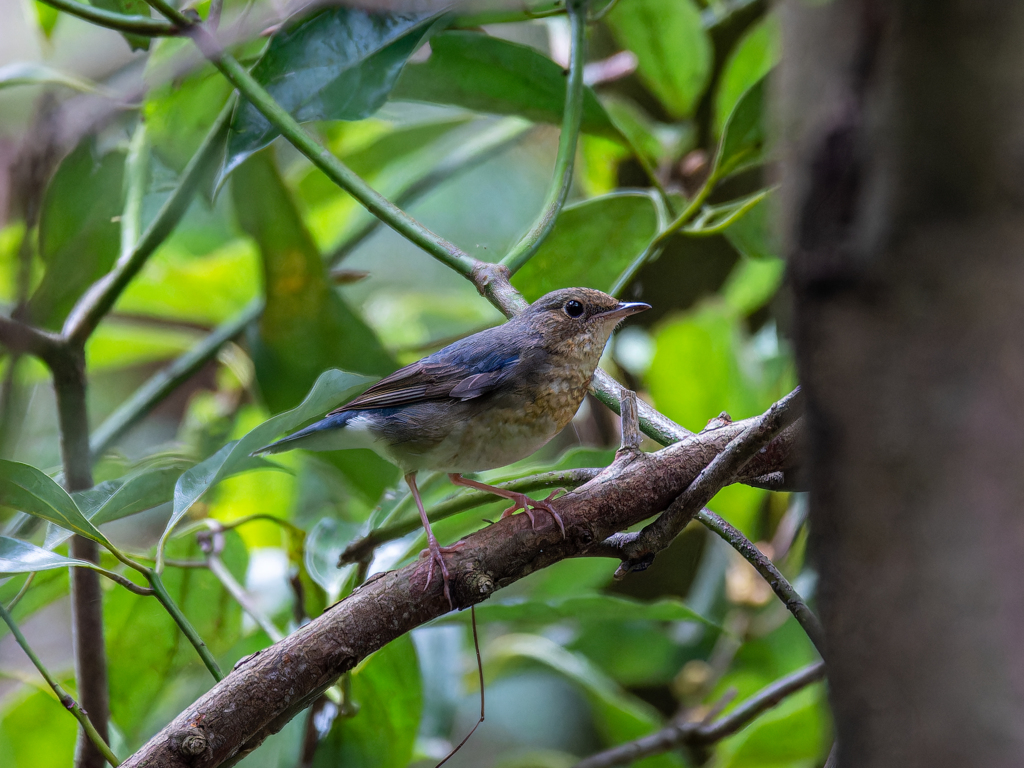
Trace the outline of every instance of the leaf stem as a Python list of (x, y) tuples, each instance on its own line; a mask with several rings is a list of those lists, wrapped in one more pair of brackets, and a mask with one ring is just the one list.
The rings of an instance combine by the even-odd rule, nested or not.
[(207, 668), (218, 682), (222, 680), (224, 676), (209, 649), (189, 622), (181, 610), (175, 603), (167, 591), (159, 574), (153, 569), (146, 568), (142, 570), (149, 580), (155, 595), (196, 650)]
[(42, 0), (45, 4), (94, 24), (122, 32), (153, 37), (181, 35), (181, 29), (174, 24), (142, 15), (127, 15), (109, 11), (72, 0)]
[(18, 643), (55, 694), (60, 702), (78, 721), (89, 739), (107, 762), (116, 768), (120, 765), (120, 761), (114, 754), (88, 717), (79, 705), (63, 688), (44, 665), (31, 647), (8, 611), (4, 606), (0, 603), (0, 616), (7, 625)]
[(510, 274), (514, 274), (535, 255), (544, 240), (552, 229), (571, 188), (579, 133), (582, 120), (584, 87), (583, 73), (586, 57), (586, 16), (587, 0), (569, 0), (567, 8), (571, 26), (571, 49), (565, 105), (552, 185), (549, 189), (542, 211), (528, 232), (513, 246), (500, 263), (509, 269)]

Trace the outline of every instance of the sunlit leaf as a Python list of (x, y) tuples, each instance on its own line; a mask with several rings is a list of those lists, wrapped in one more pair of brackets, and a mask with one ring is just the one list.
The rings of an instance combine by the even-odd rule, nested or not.
[(228, 443), (216, 453), (183, 474), (175, 486), (173, 514), (166, 529), (170, 530), (192, 505), (197, 501), (220, 479), (250, 469), (268, 465), (267, 461), (250, 456), (252, 452), (271, 442), (277, 437), (321, 416), (354, 396), (372, 380), (366, 377), (330, 369), (322, 374), (303, 402), (297, 407), (268, 420), (239, 440)]
[(106, 539), (82, 513), (65, 490), (52, 479), (38, 469), (29, 465), (0, 459), (0, 505), (19, 510), (56, 524), (70, 531), (108, 546)]
[(645, 249), (657, 232), (658, 224), (656, 209), (652, 198), (644, 193), (620, 192), (593, 199), (567, 207), (560, 213), (553, 229), (537, 253), (513, 278), (513, 283), (530, 302), (555, 289), (573, 286), (582, 286), (608, 291), (619, 276)]
[[(430, 56), (425, 62), (408, 64), (391, 93), (392, 99), (451, 105), (486, 113), (520, 116), (538, 122), (561, 124), (565, 103), (566, 77), (562, 68), (534, 49), (477, 32), (463, 31), (448, 31), (433, 37), (430, 42)], [(617, 132), (591, 90), (586, 88), (584, 94), (583, 130), (615, 137)]]
[[(549, 624), (567, 620), (596, 621), (696, 621), (712, 627), (716, 625), (699, 615), (679, 600), (667, 598), (648, 603), (602, 594), (569, 597), (557, 600), (530, 600), (509, 602), (487, 601), (476, 608), (477, 622), (516, 622), (532, 624)], [(466, 612), (447, 614), (436, 623), (448, 623), (468, 620)]]
[(352, 701), (359, 708), (356, 716), (336, 719), (327, 737), (317, 748), (313, 768), (405, 768), (411, 761), (422, 709), (422, 686), (415, 648), (409, 635), (404, 635), (371, 656), (352, 672), (351, 687)]
[(14, 700), (11, 706), (3, 711), (0, 721), (0, 753), (5, 759), (5, 765), (20, 768), (24, 766), (57, 766), (73, 764), (78, 727), (74, 719), (65, 715), (66, 711), (50, 690), (36, 690), (29, 686), (23, 686), (23, 691), (13, 693)]
[(762, 78), (745, 92), (737, 102), (725, 124), (721, 144), (716, 161), (715, 172), (718, 177), (724, 177), (741, 168), (755, 164), (761, 160), (764, 149), (765, 137), (765, 126), (764, 121), (766, 80)]
[[(406, 61), (429, 32), (435, 16), (431, 14), (371, 14), (359, 9), (340, 7), (322, 11), (283, 29), (275, 34), (261, 59), (252, 70), (252, 75), (285, 110), (300, 122), (319, 120), (356, 120), (369, 116), (384, 103)], [(270, 143), (279, 133), (250, 102), (242, 101), (236, 110), (229, 135), (227, 152), (221, 178), (230, 173), (252, 154)]]
[(631, 0), (617, 4), (606, 19), (617, 40), (637, 56), (639, 76), (673, 116), (680, 117), (691, 114), (704, 90), (711, 72), (712, 58), (711, 44), (702, 24), (700, 11), (691, 0)]
[[(544, 665), (576, 685), (590, 702), (596, 724), (603, 739), (609, 746), (638, 738), (662, 727), (661, 717), (650, 705), (630, 695), (581, 657), (566, 650), (549, 639), (537, 635), (507, 634), (496, 639), (489, 647), (488, 659), (492, 666), (503, 667), (513, 662), (530, 661)], [(665, 768), (681, 766), (682, 762), (676, 755), (667, 754), (635, 762), (637, 768)]]
[(74, 303), (89, 285), (108, 271), (117, 256), (120, 244), (120, 229), (118, 218), (122, 211), (122, 183), (124, 155), (116, 151), (99, 156), (94, 137), (85, 139), (61, 164), (47, 189), (43, 202), (39, 231), (39, 253), (46, 265), (45, 275), (30, 301), (31, 316), (38, 323), (53, 329), (58, 329)]
[(40, 571), (71, 566), (90, 566), (91, 564), (78, 559), (69, 558), (36, 546), (23, 540), (0, 536), (0, 575), (7, 575)]
[(737, 734), (723, 741), (717, 751), (716, 765), (726, 768), (787, 768), (802, 761), (810, 766), (823, 759), (829, 747), (826, 711), (822, 699), (822, 688), (819, 684), (787, 698), (776, 707), (762, 715)]
[(46, 39), (50, 39), (57, 23), (60, 17), (60, 13), (57, 9), (38, 0), (34, 0), (32, 6), (34, 7), (36, 19), (40, 30)]

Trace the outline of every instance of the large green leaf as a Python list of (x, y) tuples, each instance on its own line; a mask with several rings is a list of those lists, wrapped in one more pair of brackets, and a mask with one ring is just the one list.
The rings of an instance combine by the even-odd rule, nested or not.
[[(287, 112), (300, 122), (319, 120), (357, 120), (369, 116), (384, 103), (406, 61), (428, 34), (436, 16), (432, 14), (371, 14), (361, 10), (337, 6), (313, 15), (275, 34), (263, 55), (252, 71), (252, 75)], [(241, 101), (231, 123), (222, 178), (239, 166), (250, 155), (269, 144), (279, 133), (250, 102)]]
[[(464, 31), (449, 31), (432, 37), (430, 57), (424, 62), (408, 64), (392, 91), (390, 98), (458, 106), (481, 112), (525, 117), (533, 121), (560, 124), (565, 106), (566, 78), (561, 67), (532, 48), (476, 32)], [(614, 137), (618, 134), (593, 92), (585, 88), (582, 130)]]
[(0, 505), (10, 507), (49, 521), (70, 531), (108, 546), (109, 542), (82, 513), (65, 490), (39, 469), (26, 464), (0, 459)]
[(169, 531), (192, 505), (197, 501), (218, 481), (231, 475), (261, 466), (267, 466), (267, 461), (249, 456), (252, 452), (271, 442), (277, 437), (321, 416), (351, 398), (372, 380), (365, 377), (330, 369), (322, 374), (303, 402), (298, 407), (269, 419), (239, 440), (228, 443), (213, 455), (187, 471), (179, 478), (175, 487), (173, 513), (167, 527)]
[(354, 717), (336, 719), (326, 739), (318, 746), (313, 764), (314, 768), (405, 768), (411, 761), (422, 709), (422, 686), (415, 648), (409, 635), (404, 635), (371, 656), (352, 672), (351, 687), (352, 700), (359, 710)]
[[(477, 622), (515, 622), (531, 624), (548, 624), (568, 620), (603, 621), (696, 621), (712, 627), (716, 626), (677, 599), (666, 598), (648, 603), (602, 594), (576, 596), (553, 600), (530, 600), (510, 602), (487, 601), (476, 608)], [(449, 623), (467, 620), (469, 615), (465, 612), (447, 614), (435, 623)]]
[(749, 88), (740, 98), (731, 112), (724, 128), (721, 144), (716, 161), (715, 174), (719, 177), (724, 177), (742, 168), (756, 164), (762, 159), (765, 142), (765, 99), (766, 79), (762, 78)]
[(563, 209), (549, 235), (537, 253), (513, 278), (513, 283), (530, 302), (552, 290), (573, 286), (591, 287), (607, 291), (626, 268), (643, 253), (658, 230), (658, 218), (654, 202), (647, 194), (635, 192), (619, 192), (592, 199)]
[(251, 349), (261, 393), (270, 410), (275, 412), (296, 406), (322, 371), (333, 367), (373, 375), (385, 375), (396, 367), (371, 330), (347, 305), (329, 283), (322, 260), (269, 153), (255, 155), (237, 171), (233, 184), (234, 201), (240, 224), (259, 244), (264, 274), (266, 305), (258, 324), (258, 333), (251, 335)]
[(675, 118), (691, 114), (704, 90), (711, 72), (712, 50), (710, 41), (703, 28), (700, 12), (692, 0), (628, 0), (617, 5), (608, 16), (608, 23), (620, 44), (629, 49), (637, 56), (639, 76)]
[[(548, 639), (537, 635), (507, 634), (490, 643), (488, 657), (492, 670), (517, 661), (530, 661), (544, 665), (576, 685), (587, 698), (591, 706), (596, 724), (603, 739), (609, 746), (638, 738), (662, 727), (661, 718), (651, 706), (630, 695), (581, 657), (570, 652)], [(681, 759), (674, 754), (665, 754), (632, 763), (638, 768), (675, 768), (682, 765)]]
[(4, 701), (9, 707), (4, 709), (0, 723), (0, 751), (6, 768), (22, 768), (34, 766), (63, 766), (72, 765), (74, 761), (76, 735), (79, 731), (75, 720), (67, 715), (66, 711), (49, 690), (36, 690), (29, 686), (23, 686), (24, 690), (16, 692)]
[(751, 259), (772, 260), (780, 257), (782, 249), (771, 214), (776, 204), (771, 195), (758, 202), (724, 231), (725, 236), (737, 251)]
[(737, 734), (721, 743), (715, 765), (724, 768), (790, 768), (795, 765), (819, 765), (829, 747), (827, 710), (823, 698), (822, 686), (819, 684), (790, 697), (758, 718)]
[(90, 285), (109, 270), (117, 256), (120, 245), (120, 227), (117, 222), (122, 210), (122, 185), (124, 155), (118, 151), (99, 156), (94, 137), (85, 139), (60, 165), (45, 194), (39, 226), (39, 253), (47, 267), (43, 278), (31, 299), (30, 312), (34, 321), (49, 328), (58, 329), (75, 302)]
[(36, 546), (23, 540), (0, 536), (0, 575), (6, 575), (33, 572), (73, 566), (91, 566), (85, 561), (66, 557)]

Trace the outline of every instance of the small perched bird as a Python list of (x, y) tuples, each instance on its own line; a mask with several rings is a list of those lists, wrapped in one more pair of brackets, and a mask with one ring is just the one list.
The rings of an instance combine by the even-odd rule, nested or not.
[(525, 458), (546, 444), (571, 421), (586, 393), (605, 346), (614, 328), (626, 317), (650, 308), (648, 304), (621, 302), (598, 290), (571, 287), (546, 294), (505, 324), (473, 334), (391, 374), (321, 420), (253, 453), (272, 454), (294, 449), (327, 450), (367, 447), (402, 468), (428, 537), (430, 557), (426, 585), (431, 583), (435, 562), (441, 572), (445, 594), (451, 604), (448, 572), (441, 548), (432, 531), (416, 485), (416, 473), (421, 470), (445, 471), (454, 484), (489, 492), (513, 502), (502, 518), (522, 508), (535, 526), (534, 510), (545, 510), (564, 532), (564, 523), (548, 500), (535, 501), (522, 494), (464, 478), (462, 474), (497, 468)]

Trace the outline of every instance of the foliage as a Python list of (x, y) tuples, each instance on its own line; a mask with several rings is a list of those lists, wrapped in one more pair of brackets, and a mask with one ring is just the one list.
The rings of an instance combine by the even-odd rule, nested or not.
[[(363, 451), (251, 459), (250, 452), (348, 400), (375, 378), (501, 318), (464, 279), (371, 218), (352, 196), (296, 151), (251, 100), (229, 102), (231, 87), (187, 40), (108, 32), (101, 40), (146, 62), (146, 94), (82, 135), (49, 176), (37, 218), (12, 218), (0, 231), (0, 302), (37, 326), (58, 331), (91, 285), (118, 268), (155, 221), (223, 108), (231, 120), (195, 197), (128, 284), (85, 347), (92, 427), (126, 418), (130, 428), (92, 460), (96, 487), (68, 495), (63, 489), (52, 388), (38, 363), (5, 350), (0, 418), (0, 594), (31, 642), (68, 634), (68, 539), (73, 531), (104, 545), (102, 567), (123, 575), (140, 563), (162, 563), (162, 585), (224, 670), (353, 589), (358, 574), (333, 565), (345, 544), (384, 524), (417, 518), (396, 468)], [(724, 410), (737, 419), (758, 414), (795, 385), (792, 359), (773, 307), (783, 270), (767, 220), (774, 192), (766, 186), (765, 77), (779, 55), (774, 19), (747, 13), (749, 28), (726, 50), (711, 44), (720, 15), (692, 0), (612, 0), (608, 14), (593, 2), (589, 60), (596, 63), (626, 48), (636, 55), (636, 72), (583, 89), (575, 183), (549, 234), (511, 282), (530, 301), (559, 286), (586, 285), (657, 305), (617, 335), (603, 364), (669, 417), (693, 431)], [(235, 51), (278, 104), (375, 189), (472, 256), (496, 263), (530, 227), (545, 195), (567, 94), (564, 12), (458, 29), (459, 17), (330, 8), (289, 20), (272, 35), (237, 41)], [(514, 704), (547, 722), (577, 723), (574, 734), (530, 729), (516, 717), (486, 722), (451, 765), (560, 765), (660, 728), (680, 712), (709, 706), (732, 687), (743, 697), (816, 657), (800, 628), (780, 604), (734, 588), (745, 565), (717, 538), (689, 529), (649, 572), (612, 582), (613, 562), (595, 558), (560, 563), (506, 589), (477, 611), (488, 684), (519, 691)], [(392, 643), (362, 663), (344, 683), (242, 763), (246, 767), (309, 764), (400, 768), (443, 757), (476, 704), (475, 659), (466, 615), (454, 615)], [(105, 581), (103, 604), (116, 754), (136, 749), (212, 683), (197, 654), (159, 601)], [(0, 763), (11, 766), (71, 764), (74, 725), (0, 634), (5, 646), (0, 693)], [(719, 746), (719, 767), (819, 765), (828, 749), (828, 716), (820, 691), (812, 687)], [(618, 436), (597, 401), (588, 401), (567, 433), (521, 464), (486, 474), (487, 481), (609, 463)], [(734, 485), (709, 505), (755, 540), (767, 541), (802, 516), (798, 498)], [(96, 83), (39, 62), (0, 69), (0, 101), (18, 88), (53, 86), (47, 98), (113, 98), (117, 81)], [(132, 392), (186, 349), (200, 361), (139, 411)], [(423, 545), (415, 532), (378, 548), (370, 573), (410, 561)], [(501, 513), (495, 502), (441, 522), (435, 531), (449, 542)], [(44, 40), (74, 21), (37, 2), (29, 17)], [(271, 3), (224, 3), (222, 26), (272, 11)], [(779, 566), (808, 585), (800, 533)], [(428, 508), (456, 492), (442, 477), (420, 477)], [(230, 341), (209, 342), (216, 327), (253, 312), (258, 313)], [(96, 6), (129, 15), (150, 15), (140, 0), (106, 0)], [(60, 680), (71, 675), (72, 660), (64, 647), (46, 658)], [(684, 757), (670, 752), (636, 765), (682, 766)], [(686, 169), (700, 156), (712, 158), (703, 175)]]

